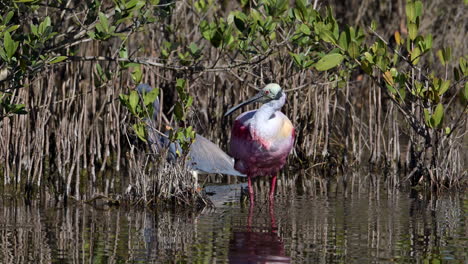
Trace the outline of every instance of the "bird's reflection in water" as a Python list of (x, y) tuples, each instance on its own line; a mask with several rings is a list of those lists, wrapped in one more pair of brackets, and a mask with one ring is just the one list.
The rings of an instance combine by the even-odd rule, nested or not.
[(236, 232), (236, 231), (233, 232), (229, 247), (229, 263), (291, 263), (290, 257), (286, 256), (283, 242), (277, 233), (277, 228), (274, 213), (274, 205), (270, 204), (269, 208), (270, 228), (260, 228), (252, 227), (252, 222), (254, 206), (250, 206), (249, 210), (247, 226), (246, 230)]

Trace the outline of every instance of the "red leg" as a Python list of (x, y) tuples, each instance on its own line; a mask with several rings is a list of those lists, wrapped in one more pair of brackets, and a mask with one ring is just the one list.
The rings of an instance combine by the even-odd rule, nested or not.
[(270, 189), (269, 197), (270, 203), (274, 202), (275, 187), (276, 187), (277, 176), (278, 175), (274, 174), (271, 180)]
[(273, 201), (270, 201), (269, 208), (270, 218), (272, 231), (273, 233), (277, 233), (277, 229), (278, 229), (276, 224), (274, 209), (274, 205)]
[(253, 206), (254, 204), (254, 193), (252, 183), (251, 177), (252, 176), (248, 175), (248, 188), (250, 200), (250, 205)]
[(248, 218), (247, 222), (248, 226), (248, 232), (251, 232), (252, 225), (253, 219), (252, 221), (253, 215), (254, 205), (252, 202), (249, 207)]

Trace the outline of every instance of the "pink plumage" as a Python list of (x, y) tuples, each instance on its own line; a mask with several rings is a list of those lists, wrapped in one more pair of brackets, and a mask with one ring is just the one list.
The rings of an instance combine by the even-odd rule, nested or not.
[(286, 96), (278, 84), (269, 84), (264, 88), (255, 96), (247, 101), (236, 106), (230, 109), (225, 115), (228, 115), (244, 105), (254, 102), (265, 102), (259, 109), (243, 113), (235, 119), (231, 134), (230, 149), (230, 154), (235, 158), (235, 169), (248, 176), (248, 181), (251, 204), (253, 204), (254, 197), (251, 179), (258, 176), (272, 176), (270, 191), (270, 201), (273, 202), (277, 174), (280, 169), (285, 165), (287, 157), (291, 151), (294, 143), (295, 131), (290, 120), (280, 111), (286, 100)]
[[(295, 135), (294, 128), (291, 128), (291, 132), (289, 136), (284, 138), (278, 137), (274, 140), (265, 139), (260, 136), (256, 135), (254, 128), (250, 126), (249, 122), (253, 117), (257, 110), (242, 113), (234, 122), (230, 145), (230, 153), (235, 159), (235, 169), (242, 173), (252, 177), (261, 176), (273, 176), (285, 165), (286, 159), (292, 148)], [(280, 111), (276, 115), (286, 118)]]

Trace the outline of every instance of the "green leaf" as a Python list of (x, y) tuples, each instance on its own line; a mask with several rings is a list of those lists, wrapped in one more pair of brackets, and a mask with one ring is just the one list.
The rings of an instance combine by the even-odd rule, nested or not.
[(375, 59), (376, 63), (375, 63), (380, 70), (386, 72), (389, 66), (389, 61), (386, 56), (376, 56)]
[(47, 28), (51, 25), (51, 21), (50, 17), (47, 16), (39, 25), (38, 30), (38, 35), (41, 36), (45, 35), (46, 31), (47, 33)]
[(416, 11), (414, 2), (410, 1), (407, 1), (406, 6), (406, 15), (409, 22), (415, 22), (416, 18)]
[(129, 107), (129, 96), (125, 94), (119, 94), (119, 98), (121, 103), (125, 105), (127, 107)]
[(42, 23), (44, 23), (46, 28), (50, 26), (51, 26), (51, 18), (48, 16), (47, 16)]
[(437, 56), (441, 62), (444, 67), (452, 58), (452, 52), (450, 47), (446, 47), (448, 48), (444, 48), (437, 51)]
[(449, 88), (450, 86), (450, 82), (452, 81), (448, 80), (446, 80), (442, 82), (440, 88), (439, 86), (438, 95), (440, 96), (444, 94)]
[(145, 4), (138, 0), (132, 0), (130, 1), (125, 4), (125, 8), (128, 10), (137, 9), (141, 8), (141, 6)]
[(224, 32), (223, 33), (224, 36), (222, 40), (223, 47), (224, 47), (228, 46), (232, 44), (234, 40), (234, 38), (232, 34), (232, 29), (230, 26), (229, 29)]
[(369, 62), (367, 61), (362, 61), (361, 64), (361, 68), (369, 75), (373, 74), (372, 73), (372, 68)]
[(122, 58), (128, 58), (128, 51), (126, 47), (124, 45), (119, 51), (119, 57)]
[(365, 52), (364, 55), (367, 61), (373, 64), (374, 62), (374, 57), (371, 53), (367, 52)]
[(9, 59), (11, 59), (15, 53), (17, 49), (18, 45), (18, 42), (13, 41), (9, 32), (5, 32), (4, 35), (4, 42), (5, 50)]
[(431, 114), (430, 114), (428, 109), (424, 109), (424, 118), (427, 126), (431, 127), (432, 128), (433, 126), (431, 120)]
[(6, 25), (9, 23), (14, 14), (14, 12), (13, 11), (9, 11), (5, 16), (3, 19), (3, 24)]
[(437, 56), (441, 62), (444, 67), (446, 63), (446, 62), (443, 55), (443, 51), (439, 49), (436, 54)]
[(211, 39), (212, 31), (210, 26), (208, 22), (204, 20), (200, 22), (199, 28), (201, 32), (203, 37), (207, 40), (209, 40)]
[(9, 59), (4, 49), (2, 49), (4, 48), (0, 46), (0, 58), (4, 61), (8, 61)]
[(374, 20), (372, 20), (371, 24), (371, 28), (374, 32), (377, 28), (377, 22)]
[(432, 48), (433, 40), (432, 34), (428, 34), (425, 38), (425, 49), (424, 51), (428, 50)]
[(341, 63), (344, 57), (343, 56), (343, 55), (336, 53), (332, 53), (334, 54), (328, 54), (326, 55), (322, 58), (315, 64), (315, 68), (319, 71), (323, 71), (328, 70), (335, 67)]
[(302, 68), (302, 60), (303, 54), (297, 54), (290, 52), (289, 53), (293, 58), (294, 63), (299, 67)]
[(271, 40), (275, 40), (276, 38), (276, 31), (275, 31), (271, 32), (271, 34), (269, 35), (269, 39)]
[(142, 79), (143, 75), (143, 73), (141, 69), (141, 65), (137, 65), (139, 66), (132, 68), (134, 69), (131, 73), (132, 80), (136, 83), (140, 83)]
[(88, 31), (87, 34), (91, 39), (97, 39), (97, 37), (96, 32), (92, 31)]
[(419, 47), (415, 47), (411, 53), (411, 62), (415, 65), (419, 62), (421, 54), (421, 51)]
[(19, 25), (14, 25), (12, 26), (11, 26), (5, 31), (12, 32), (19, 28), (21, 26)]
[(249, 14), (254, 21), (256, 22), (262, 19), (263, 19), (263, 17), (261, 13), (255, 9), (251, 9), (250, 12), (250, 14)]
[(397, 94), (397, 90), (392, 86), (388, 84), (386, 84), (386, 88), (388, 89), (390, 93), (394, 95), (395, 94)]
[(446, 62), (447, 64), (452, 58), (452, 51), (451, 47), (448, 47), (443, 49), (443, 53), (444, 59)]
[(23, 108), (25, 108), (25, 105), (23, 104), (14, 104), (12, 109), (11, 112), (15, 114), (21, 114), (19, 115), (27, 114), (27, 111)]
[(174, 107), (174, 113), (177, 121), (178, 120), (185, 120), (184, 112), (183, 107), (180, 102), (176, 102), (175, 106)]
[(338, 42), (340, 47), (344, 50), (348, 50), (348, 46), (350, 43), (349, 35), (344, 31), (343, 30), (340, 34), (340, 36)]
[(351, 58), (355, 59), (356, 58), (359, 56), (359, 49), (358, 45), (355, 41), (351, 41), (351, 43), (349, 45), (348, 50), (347, 50)]
[(207, 3), (203, 0), (199, 0), (194, 3), (195, 9), (196, 7), (197, 12), (202, 13), (206, 12)]
[(319, 33), (319, 37), (324, 41), (326, 42), (333, 43), (335, 44), (336, 42), (335, 40), (332, 32), (328, 30), (324, 29), (322, 29)]
[(190, 53), (195, 56), (196, 55), (200, 52), (200, 48), (194, 43), (191, 43), (189, 46)]
[(436, 108), (434, 113), (432, 117), (433, 121), (434, 128), (435, 127), (439, 127), (443, 119), (444, 115), (444, 109), (442, 104), (440, 103), (439, 103)]
[(406, 97), (406, 89), (404, 88), (400, 88), (399, 91), (399, 96), (401, 100), (401, 102), (405, 102), (404, 101)]
[[(335, 44), (337, 39), (336, 40), (332, 31), (333, 29), (333, 25), (330, 23), (320, 21), (320, 22), (315, 23), (314, 30), (316, 34), (317, 35), (318, 35), (321, 40)], [(339, 35), (337, 35), (337, 38), (339, 38)]]
[(241, 13), (243, 15), (238, 14), (235, 16), (234, 17), (234, 23), (236, 27), (239, 31), (244, 33), (244, 32), (246, 29), (246, 25), (243, 18), (245, 17), (245, 14)]
[(138, 95), (137, 91), (131, 91), (131, 92), (129, 96), (129, 102), (130, 110), (133, 114), (137, 114), (136, 110), (138, 103), (139, 99), (139, 95)]
[(37, 25), (33, 24), (30, 25), (31, 31), (34, 35), (38, 36), (38, 29)]
[(308, 35), (312, 34), (311, 33), (311, 31), (309, 27), (305, 24), (301, 24), (300, 26), (300, 30), (303, 34)]
[(193, 102), (193, 97), (192, 96), (188, 96), (188, 97), (185, 107), (188, 108), (192, 106)]
[[(414, 89), (411, 90), (411, 92), (412, 94), (417, 96), (421, 96), (424, 91), (428, 89), (423, 89), (423, 84), (420, 82), (416, 80), (414, 82)], [(403, 84), (404, 86), (404, 82), (402, 79)]]
[(159, 90), (158, 88), (154, 88), (149, 92), (145, 94), (144, 93), (143, 101), (145, 106), (148, 106), (154, 102), (157, 98), (159, 94)]
[(109, 23), (107, 18), (105, 14), (101, 12), (99, 12), (99, 20), (102, 27), (102, 31), (105, 33), (108, 33), (109, 31)]
[(423, 6), (422, 2), (420, 1), (415, 1), (414, 6), (416, 19), (417, 18), (422, 16)]
[(307, 14), (308, 16), (307, 2), (309, 1), (303, 0), (296, 0), (295, 2), (297, 9), (294, 10), (296, 16), (299, 16), (300, 20), (303, 21), (308, 18)]
[(410, 39), (413, 40), (417, 37), (418, 31), (418, 26), (414, 23), (409, 23), (408, 26), (408, 31)]
[(184, 79), (180, 79), (180, 78), (176, 80), (176, 87), (181, 88), (185, 88), (186, 82), (186, 80)]
[(104, 71), (103, 70), (100, 64), (98, 63), (96, 63), (95, 66), (97, 72), (99, 77), (102, 79), (106, 78), (105, 77)]
[(451, 128), (449, 127), (445, 127), (445, 134), (448, 135), (451, 133)]
[(221, 31), (221, 29), (213, 29), (215, 30), (211, 32), (214, 32), (211, 37), (210, 42), (213, 46), (217, 48), (221, 46), (223, 39), (223, 35)]
[(464, 76), (468, 75), (468, 64), (466, 60), (462, 57), (460, 57), (459, 62), (459, 67), (461, 72)]
[(49, 64), (52, 64), (60, 62), (65, 60), (69, 57), (65, 56), (59, 56), (57, 57), (56, 57), (49, 61)]
[(145, 125), (142, 123), (137, 123), (132, 126), (134, 130), (137, 135), (142, 141), (147, 142), (145, 134)]

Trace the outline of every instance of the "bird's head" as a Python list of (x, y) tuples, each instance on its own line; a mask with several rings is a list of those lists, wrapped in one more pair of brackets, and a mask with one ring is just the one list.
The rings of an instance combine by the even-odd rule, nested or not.
[(282, 94), (282, 89), (279, 84), (273, 83), (267, 84), (264, 88), (260, 90), (259, 94), (263, 95), (256, 101), (264, 103), (268, 102), (272, 100), (277, 100), (281, 98)]
[(224, 116), (227, 116), (231, 114), (238, 109), (245, 105), (256, 102), (267, 103), (273, 100), (279, 100), (281, 97), (283, 92), (281, 86), (275, 83), (270, 83), (260, 90), (256, 95), (249, 99), (233, 107), (226, 112)]

